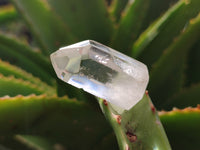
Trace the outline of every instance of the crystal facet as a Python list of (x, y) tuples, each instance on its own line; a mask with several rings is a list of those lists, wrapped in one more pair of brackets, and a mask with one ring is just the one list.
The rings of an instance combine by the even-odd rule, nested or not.
[(134, 106), (143, 96), (149, 79), (148, 70), (146, 66), (142, 63), (112, 49), (97, 42), (90, 40), (85, 41), (81, 42), (65, 47), (61, 48), (57, 51), (51, 54), (51, 60), (56, 73), (59, 78), (64, 81), (78, 88), (81, 88), (86, 91), (98, 97), (105, 99), (111, 103), (121, 108), (128, 110)]

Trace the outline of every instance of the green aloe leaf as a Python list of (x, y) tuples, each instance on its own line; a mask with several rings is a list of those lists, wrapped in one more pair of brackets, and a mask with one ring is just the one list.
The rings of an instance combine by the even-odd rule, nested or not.
[(168, 112), (160, 112), (160, 117), (169, 139), (173, 150), (187, 150), (189, 149), (194, 150), (198, 150), (199, 148), (200, 134), (199, 136), (200, 130), (200, 110), (197, 106), (197, 108), (186, 108), (182, 110), (176, 109), (173, 110)]
[(111, 104), (104, 100), (100, 99), (99, 98), (101, 108), (104, 114), (111, 125), (112, 126), (117, 138), (120, 150), (136, 150), (134, 149), (141, 150), (149, 150), (156, 149), (169, 150), (171, 149), (166, 135), (158, 116), (155, 108), (151, 102), (151, 101), (148, 95), (144, 95), (143, 99), (137, 104), (134, 107), (127, 111), (126, 110), (121, 114), (120, 114), (113, 109)]
[(95, 143), (97, 143), (107, 135), (111, 130), (104, 118), (98, 111), (93, 109), (89, 106), (81, 102), (74, 100), (70, 100), (66, 97), (59, 98), (55, 96), (53, 97), (48, 97), (44, 95), (40, 96), (36, 96), (32, 96), (24, 97), (4, 98), (0, 98), (0, 131), (1, 137), (10, 135), (26, 135), (27, 137), (36, 136), (41, 137), (47, 141), (50, 141), (53, 146), (59, 145), (65, 149), (76, 149), (89, 150), (99, 146)]
[[(126, 9), (124, 13), (124, 17), (121, 20), (119, 24), (119, 26), (115, 33), (111, 43), (112, 47), (127, 54), (131, 54), (130, 53), (131, 46), (134, 40), (135, 39), (136, 39), (139, 33), (140, 28), (141, 30), (141, 25), (144, 19), (147, 14), (147, 11), (149, 6), (150, 0), (136, 0), (134, 1), (130, 1), (130, 3), (128, 4)], [(136, 13), (139, 11), (137, 10), (143, 10), (139, 13)]]
[(48, 54), (47, 55), (56, 50), (62, 45), (68, 44), (72, 42), (73, 40), (72, 36), (71, 36), (70, 32), (66, 32), (69, 31), (59, 18), (54, 15), (48, 6), (48, 4), (43, 1), (39, 0), (12, 0), (20, 14), (22, 15), (26, 22), (29, 26), (36, 39), (40, 45), (41, 49), (42, 49), (44, 54)]
[(113, 25), (110, 18), (109, 14), (107, 10), (105, 2), (101, 0), (86, 0), (82, 1), (78, 0), (47, 0), (52, 8), (62, 19), (69, 28), (71, 33), (76, 37), (79, 41), (88, 39), (92, 39), (100, 42), (106, 44), (110, 41), (113, 29)]
[[(41, 150), (51, 150), (56, 149), (56, 145), (55, 146), (48, 141), (48, 140), (44, 138), (39, 136), (25, 135), (17, 135), (16, 134), (15, 139), (21, 143), (22, 143), (28, 147), (30, 148), (28, 149)], [(58, 148), (59, 146), (59, 145), (57, 146)]]
[[(31, 149), (23, 143), (19, 141), (16, 137), (16, 135), (12, 136), (14, 135), (5, 135), (1, 134), (1, 138), (2, 137), (0, 141), (1, 145), (0, 146), (1, 149), (1, 146), (5, 148), (5, 150), (17, 150), (15, 149), (20, 150), (34, 150), (32, 149)], [(2, 150), (4, 150), (3, 148)]]
[(184, 73), (185, 69), (186, 57), (188, 53), (188, 51), (199, 38), (200, 36), (200, 15), (198, 15), (195, 19), (191, 20), (189, 25), (188, 26), (181, 34), (169, 47), (155, 65), (150, 74), (150, 80), (148, 88), (151, 95), (155, 100), (154, 102), (157, 107), (157, 108), (161, 109), (166, 100), (181, 89), (184, 79)]
[(9, 5), (5, 6), (1, 6), (0, 9), (0, 23), (3, 24), (7, 22), (12, 21), (17, 18), (19, 17), (18, 14), (15, 9), (12, 5)]
[(143, 30), (147, 28), (149, 24), (163, 13), (170, 5), (174, 0), (163, 1), (157, 0), (129, 0), (123, 12), (121, 19), (119, 23), (119, 27), (117, 29), (112, 41), (112, 46), (116, 49), (125, 53), (129, 55), (131, 55), (131, 51), (133, 43), (136, 40)]
[(7, 37), (2, 34), (0, 34), (0, 58), (3, 60), (8, 61), (12, 64), (16, 65), (38, 77), (47, 83), (51, 85), (53, 84), (53, 81), (52, 76), (55, 76), (53, 72), (52, 68), (49, 61), (43, 56), (39, 53), (38, 52), (34, 52), (31, 48), (23, 44), (18, 42), (16, 39), (10, 38)]
[(51, 91), (52, 93), (56, 93), (54, 89), (45, 83), (43, 82), (39, 79), (35, 77), (34, 77), (30, 74), (19, 68), (9, 64), (10, 63), (4, 62), (0, 60), (0, 73), (5, 76), (13, 76), (18, 79), (22, 79), (22, 80), (31, 82), (33, 84), (37, 85), (38, 87), (42, 87), (46, 89), (46, 91)]
[(124, 9), (125, 8), (127, 4), (130, 0), (113, 0), (112, 5), (111, 3), (110, 9), (109, 7), (112, 16), (116, 23), (117, 22), (120, 20), (120, 19), (123, 13)]
[[(168, 0), (164, 1), (156, 0), (150, 0), (150, 3), (147, 14), (143, 22), (141, 31), (140, 32), (140, 33), (149, 26), (152, 22), (165, 13), (165, 11), (167, 11), (171, 6), (172, 8), (172, 5), (178, 1), (180, 0)], [(141, 9), (140, 11), (142, 11)]]
[(137, 56), (137, 58), (143, 62), (149, 66), (147, 67), (152, 67), (152, 64), (161, 56), (164, 51), (170, 44), (174, 42), (176, 37), (183, 31), (188, 27), (190, 19), (194, 18), (200, 11), (200, 1), (198, 0), (180, 0), (179, 2), (170, 9), (160, 18), (149, 27), (138, 39), (133, 46), (133, 56)]
[(137, 57), (140, 56), (143, 51), (145, 51), (145, 47), (147, 47), (149, 43), (153, 41), (156, 36), (158, 36), (163, 29), (163, 26), (168, 23), (171, 18), (183, 7), (186, 5), (186, 2), (181, 0), (172, 7), (163, 15), (159, 18), (152, 24), (142, 33), (134, 44), (133, 47), (132, 51), (132, 55), (133, 57)]
[[(54, 145), (49, 143), (51, 142), (49, 141), (44, 138), (40, 136), (24, 135), (1, 135), (2, 139), (0, 141), (4, 145), (0, 145), (0, 149), (3, 150), (35, 150), (57, 150), (56, 147), (52, 146)], [(2, 147), (4, 148), (6, 149), (2, 149)]]
[(176, 93), (173, 97), (168, 99), (164, 105), (165, 105), (165, 109), (166, 108), (169, 110), (173, 108), (174, 107), (181, 108), (181, 109), (186, 107), (189, 106), (195, 107), (198, 104), (200, 104), (200, 98), (199, 100), (200, 94), (200, 84), (196, 84), (198, 85), (192, 85), (191, 87), (183, 89), (178, 93)]
[(22, 79), (17, 79), (11, 76), (12, 77), (4, 77), (4, 76), (0, 74), (0, 96), (7, 96), (5, 95), (11, 96), (15, 96), (20, 94), (23, 95), (29, 95), (35, 93), (33, 94), (39, 95), (45, 93), (49, 95), (51, 95), (56, 94), (51, 91), (52, 90), (48, 91), (49, 90), (44, 87), (38, 86), (27, 81), (23, 81)]

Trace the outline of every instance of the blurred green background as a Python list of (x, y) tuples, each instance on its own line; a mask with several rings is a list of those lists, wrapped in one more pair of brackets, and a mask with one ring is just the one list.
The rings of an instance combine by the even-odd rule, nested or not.
[(150, 81), (148, 87), (149, 94), (155, 106), (159, 111), (160, 118), (169, 139), (172, 149), (183, 150), (199, 150), (200, 130), (200, 83), (200, 0), (103, 0), (0, 0), (0, 149), (5, 150), (25, 150), (33, 149), (60, 150), (79, 149), (90, 150), (111, 149), (116, 150), (118, 148), (115, 136), (110, 126), (104, 117), (94, 97), (57, 79), (49, 60), (49, 54), (61, 47), (81, 41), (81, 40), (92, 39), (109, 46), (144, 63), (148, 66), (150, 74)]

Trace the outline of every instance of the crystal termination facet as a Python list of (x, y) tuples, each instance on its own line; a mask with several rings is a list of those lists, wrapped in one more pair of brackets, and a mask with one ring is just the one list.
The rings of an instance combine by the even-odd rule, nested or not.
[(121, 108), (128, 110), (134, 106), (138, 102), (142, 99), (149, 79), (148, 70), (146, 66), (142, 63), (112, 49), (97, 42), (90, 40), (85, 41), (81, 42), (65, 47), (61, 48), (57, 51), (51, 54), (51, 61), (58, 78), (78, 88), (81, 88), (86, 91), (98, 97), (105, 99), (111, 103)]

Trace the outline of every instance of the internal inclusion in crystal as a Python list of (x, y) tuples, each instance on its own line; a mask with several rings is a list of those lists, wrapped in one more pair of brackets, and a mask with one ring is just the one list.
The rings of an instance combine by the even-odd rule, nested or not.
[(113, 104), (124, 109), (130, 109), (134, 105), (142, 98), (148, 82), (149, 77), (147, 67), (143, 64), (110, 48), (103, 45), (94, 41), (89, 40), (78, 43), (62, 48), (51, 55), (51, 60), (58, 77), (64, 81), (79, 88), (82, 88), (86, 91), (98, 97), (103, 98), (107, 100)]
[(110, 82), (110, 84), (113, 77), (114, 79), (117, 74), (117, 71), (114, 70), (95, 61), (90, 59), (85, 59), (87, 60), (82, 60), (81, 63), (80, 71), (80, 75), (86, 76), (91, 79), (94, 79), (102, 83), (105, 83)]

